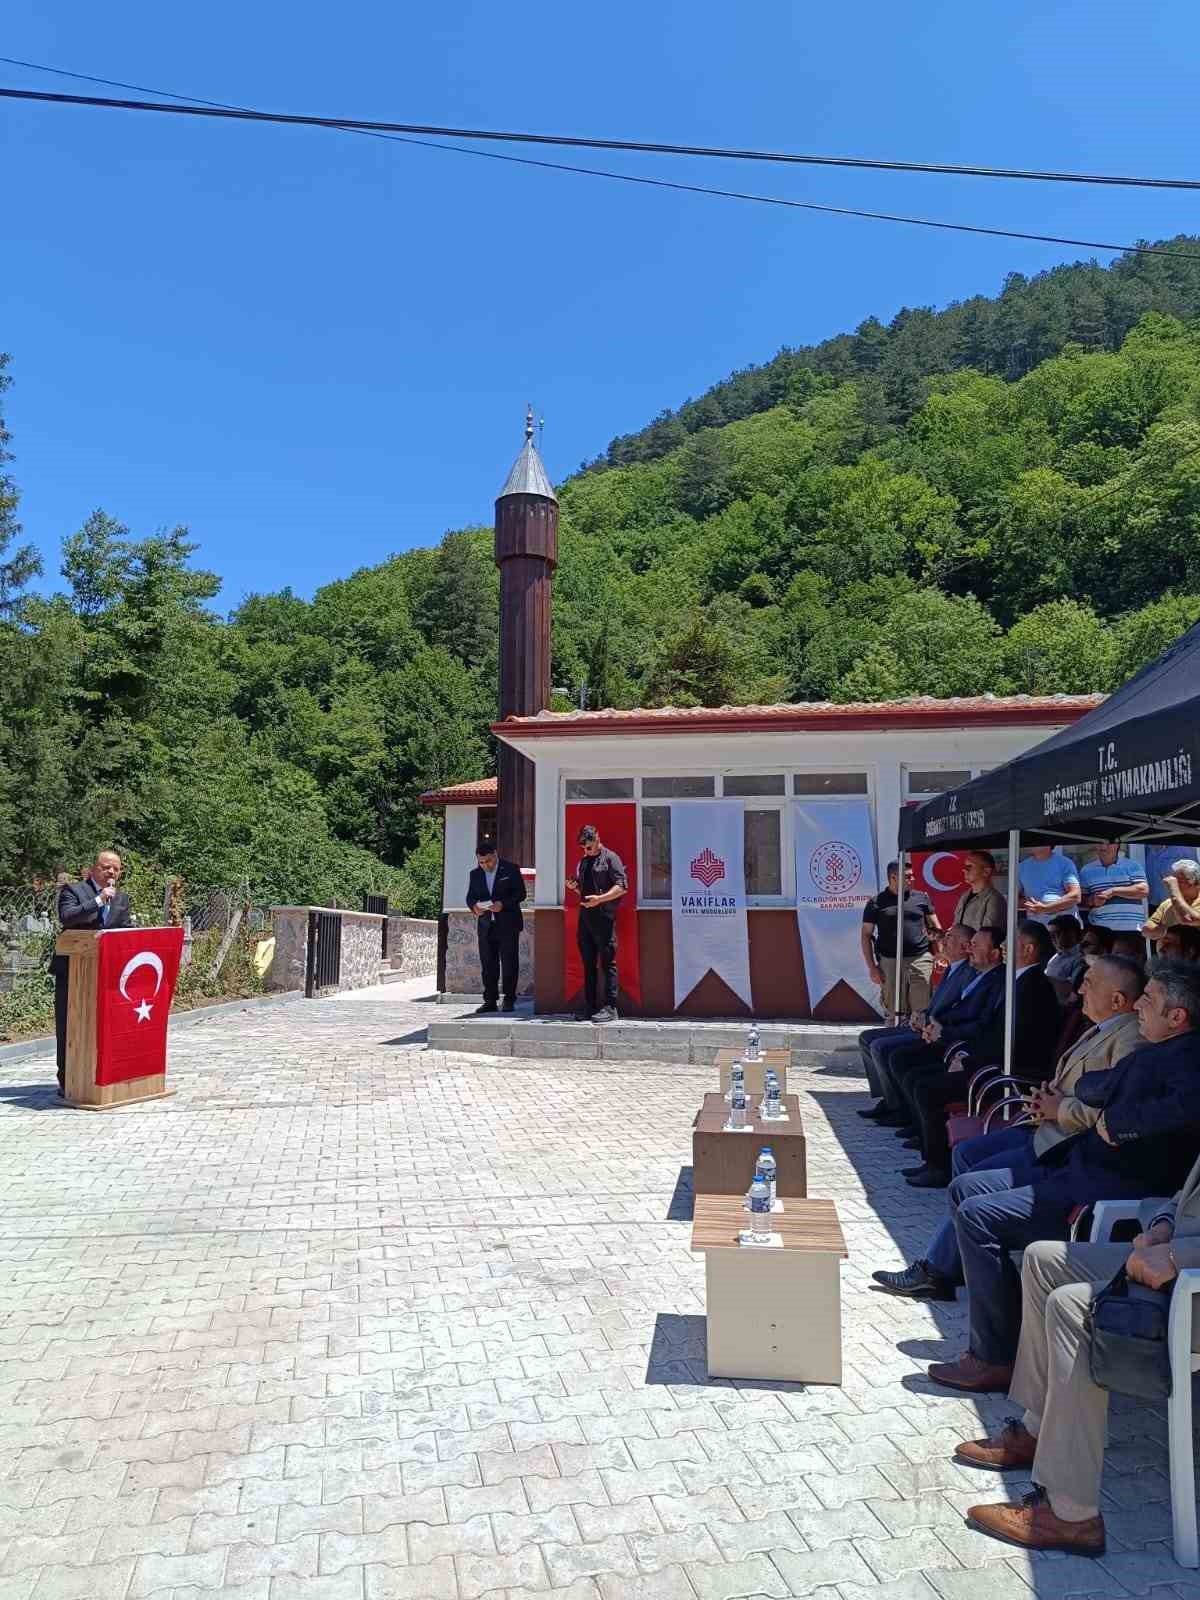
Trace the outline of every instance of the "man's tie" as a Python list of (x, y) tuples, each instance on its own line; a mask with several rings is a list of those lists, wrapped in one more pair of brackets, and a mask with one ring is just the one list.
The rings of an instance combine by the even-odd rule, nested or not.
[(106, 901), (103, 906), (100, 914), (102, 927), (106, 927), (108, 922), (111, 903)]

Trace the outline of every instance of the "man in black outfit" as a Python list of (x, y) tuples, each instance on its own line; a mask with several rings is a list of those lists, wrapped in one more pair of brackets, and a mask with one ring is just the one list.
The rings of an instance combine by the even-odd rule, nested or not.
[[(116, 852), (106, 850), (98, 853), (95, 863), (83, 881), (63, 884), (58, 897), (58, 916), (64, 931), (81, 931), (131, 927), (130, 902), (128, 896), (117, 888), (122, 869), (121, 859)], [(61, 1096), (65, 1090), (66, 1042), (69, 995), (69, 957), (55, 953), (49, 967), (55, 979), (55, 1015), (58, 1089)]]
[(484, 1001), (475, 1014), (495, 1013), (502, 1008), (498, 1004), (502, 981), (504, 1013), (515, 1011), (519, 964), (519, 937), (523, 927), (521, 904), (526, 899), (526, 888), (518, 865), (500, 858), (492, 845), (484, 844), (477, 853), (477, 865), (470, 874), (466, 903), (476, 918)]
[[(585, 1009), (576, 1013), (576, 1019), (603, 1023), (616, 1020), (618, 991), (617, 944), (615, 927), (616, 903), (628, 890), (626, 871), (619, 857), (602, 845), (597, 828), (589, 824), (581, 828), (577, 838), (583, 852), (575, 876), (567, 879), (567, 887), (580, 895), (580, 911), (577, 930), (577, 941), (584, 969)], [(597, 965), (604, 976), (604, 1005), (598, 1008)]]

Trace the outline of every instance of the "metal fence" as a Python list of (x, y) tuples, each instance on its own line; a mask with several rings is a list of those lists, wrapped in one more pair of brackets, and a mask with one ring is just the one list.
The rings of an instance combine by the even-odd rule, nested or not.
[[(225, 933), (237, 914), (241, 912), (239, 932), (263, 938), (269, 937), (272, 927), (271, 905), (255, 899), (248, 881), (233, 887), (195, 887), (174, 879), (164, 884), (160, 892), (134, 892), (137, 920), (145, 925), (181, 925), (185, 931), (184, 963), (189, 962), (194, 939), (212, 932)], [(43, 968), (51, 940), (60, 929), (57, 913), (59, 886), (0, 886), (0, 993), (12, 988), (22, 976)]]

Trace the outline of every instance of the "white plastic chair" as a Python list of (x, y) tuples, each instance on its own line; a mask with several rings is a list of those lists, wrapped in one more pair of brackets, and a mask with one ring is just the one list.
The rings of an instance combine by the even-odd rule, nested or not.
[[(1172, 1393), (1168, 1401), (1168, 1437), (1174, 1552), (1177, 1563), (1184, 1568), (1200, 1568), (1194, 1469), (1192, 1374), (1200, 1369), (1200, 1355), (1192, 1350), (1193, 1297), (1200, 1293), (1200, 1269), (1189, 1269), (1179, 1272), (1171, 1297), (1168, 1328), (1168, 1347), (1172, 1376)], [(1119, 1222), (1151, 1214), (1156, 1201), (1100, 1201), (1095, 1203), (1090, 1242), (1111, 1243), (1113, 1228)]]

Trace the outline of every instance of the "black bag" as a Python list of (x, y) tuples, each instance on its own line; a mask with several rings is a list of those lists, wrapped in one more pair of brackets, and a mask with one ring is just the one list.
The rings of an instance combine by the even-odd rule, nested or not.
[(1149, 1400), (1169, 1398), (1172, 1386), (1167, 1337), (1171, 1289), (1155, 1290), (1130, 1282), (1123, 1265), (1106, 1286), (1097, 1292), (1088, 1311), (1085, 1326), (1090, 1338), (1089, 1362), (1092, 1381), (1109, 1391)]

